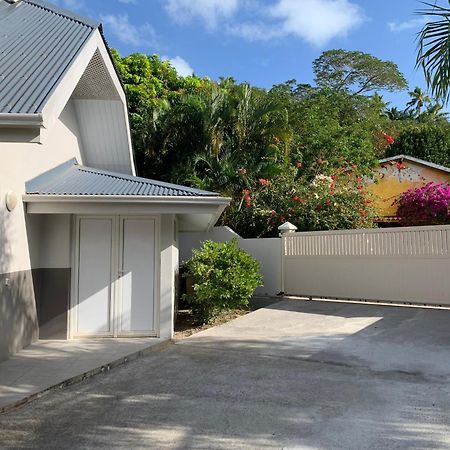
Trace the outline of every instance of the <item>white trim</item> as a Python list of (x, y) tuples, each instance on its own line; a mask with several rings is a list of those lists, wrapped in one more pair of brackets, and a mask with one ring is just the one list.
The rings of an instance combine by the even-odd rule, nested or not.
[(449, 173), (450, 173), (450, 168), (448, 168), (444, 166), (433, 163), (417, 158), (406, 155), (400, 154), (402, 155), (397, 155), (393, 157), (386, 158), (379, 160), (379, 163), (382, 164), (393, 161), (400, 160), (405, 160), (430, 167), (439, 170)]
[(0, 113), (0, 126), (13, 127), (43, 127), (43, 118), (42, 114), (37, 114), (15, 113)]
[(98, 28), (87, 41), (79, 54), (72, 62), (69, 68), (44, 107), (42, 113), (46, 127), (57, 119), (72, 95), (78, 83), (88, 66), (97, 48), (100, 53), (114, 85), (120, 98), (123, 108), (124, 132), (125, 130), (128, 147), (128, 156), (132, 175), (136, 174), (132, 147), (130, 130), (126, 97), (122, 86), (115, 70), (108, 50)]
[(24, 194), (22, 198), (24, 202), (29, 203), (45, 202), (46, 203), (69, 202), (75, 202), (84, 203), (90, 202), (113, 203), (128, 202), (148, 204), (151, 203), (170, 203), (191, 204), (208, 203), (206, 204), (228, 205), (232, 198), (213, 196), (156, 196), (122, 195), (51, 195), (29, 194)]

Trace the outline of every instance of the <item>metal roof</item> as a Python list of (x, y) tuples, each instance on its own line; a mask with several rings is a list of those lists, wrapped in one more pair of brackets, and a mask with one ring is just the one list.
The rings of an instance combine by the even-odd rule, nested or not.
[(423, 165), (439, 170), (449, 173), (450, 173), (450, 168), (440, 165), (433, 163), (417, 158), (406, 155), (400, 154), (402, 155), (398, 155), (391, 157), (379, 160), (380, 165), (381, 164), (393, 161), (404, 160), (410, 161), (419, 164)]
[(75, 196), (133, 196), (196, 197), (219, 197), (219, 194), (174, 184), (97, 169), (79, 165), (74, 158), (42, 174), (26, 183), (26, 193), (34, 195), (62, 196), (60, 195)]
[(12, 4), (4, 0), (0, 0), (0, 113), (15, 113), (34, 114), (41, 113), (45, 104), (66, 72), (89, 38), (100, 25), (96, 22), (80, 16), (42, 0), (23, 0)]

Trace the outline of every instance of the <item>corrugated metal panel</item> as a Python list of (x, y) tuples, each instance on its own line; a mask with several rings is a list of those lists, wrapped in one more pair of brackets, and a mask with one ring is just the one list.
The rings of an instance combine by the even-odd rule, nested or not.
[(126, 195), (135, 196), (167, 196), (171, 197), (202, 196), (219, 196), (219, 194), (178, 185), (137, 177), (130, 176), (118, 173), (96, 169), (78, 165), (74, 159), (49, 171), (26, 183), (26, 194), (47, 195), (101, 195), (122, 196)]
[(0, 0), (0, 113), (41, 113), (46, 102), (69, 67), (87, 40), (99, 25), (94, 22), (40, 0), (23, 0), (16, 4), (10, 4), (4, 1)]

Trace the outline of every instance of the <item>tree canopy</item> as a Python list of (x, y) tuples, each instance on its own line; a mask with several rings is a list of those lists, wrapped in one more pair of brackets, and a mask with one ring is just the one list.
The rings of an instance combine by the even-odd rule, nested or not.
[(313, 62), (313, 67), (315, 75), (315, 80), (318, 86), (324, 88), (329, 88), (336, 91), (342, 91), (353, 92), (357, 94), (386, 90), (391, 91), (404, 90), (407, 86), (407, 82), (395, 63), (390, 61), (383, 61), (369, 54), (358, 51), (347, 51), (340, 49), (322, 52), (322, 55)]
[[(360, 52), (325, 51), (320, 63), (315, 62), (316, 73), (321, 73), (321, 81), (315, 86), (293, 80), (264, 89), (223, 77), (217, 81), (194, 76), (180, 77), (169, 63), (154, 55), (134, 54), (124, 57), (113, 51), (116, 64), (128, 96), (132, 136), (139, 175), (219, 192), (232, 198), (231, 206), (223, 213), (219, 223), (233, 228), (244, 237), (273, 236), (277, 234), (277, 227), (287, 219), (303, 230), (315, 230), (366, 227), (372, 226), (375, 213), (362, 181), (376, 165), (378, 159), (392, 152), (413, 153), (409, 140), (419, 139), (429, 143), (441, 139), (445, 142), (435, 151), (424, 156), (442, 164), (442, 150), (450, 147), (447, 119), (436, 102), (423, 100), (419, 109), (417, 92), (412, 91), (412, 103), (403, 109), (390, 108), (379, 94), (367, 94), (374, 89), (401, 89), (405, 83), (396, 66)], [(342, 55), (341, 62), (332, 70), (330, 55)], [(412, 137), (418, 128), (426, 137)], [(348, 53), (353, 55), (349, 66)]]

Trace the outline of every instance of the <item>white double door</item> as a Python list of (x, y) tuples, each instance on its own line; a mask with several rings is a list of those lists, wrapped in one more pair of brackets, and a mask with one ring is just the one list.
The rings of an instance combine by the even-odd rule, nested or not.
[(153, 336), (157, 334), (156, 311), (157, 237), (157, 219), (148, 217), (113, 216), (78, 216), (76, 220), (74, 291), (71, 312), (71, 337), (93, 336), (104, 337), (137, 336)]

